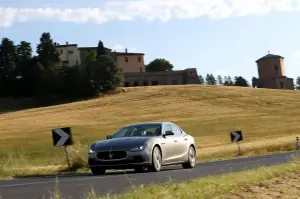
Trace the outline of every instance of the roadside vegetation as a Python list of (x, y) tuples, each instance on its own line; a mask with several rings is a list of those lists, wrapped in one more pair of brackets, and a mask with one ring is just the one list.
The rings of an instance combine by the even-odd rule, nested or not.
[(87, 152), (90, 144), (96, 140), (105, 139), (105, 135), (111, 134), (124, 125), (132, 123), (150, 121), (169, 121), (177, 124), (195, 137), (197, 146), (197, 154), (198, 162), (210, 160), (233, 158), (237, 157), (237, 145), (230, 142), (229, 131), (242, 129), (245, 138), (240, 144), (242, 156), (257, 155), (282, 151), (290, 151), (295, 149), (295, 137), (299, 136), (300, 122), (300, 116), (298, 110), (300, 99), (300, 93), (296, 91), (259, 89), (224, 86), (196, 85), (180, 85), (176, 86), (164, 86), (127, 88), (125, 92), (115, 95), (111, 95), (101, 98), (49, 107), (32, 109), (8, 113), (0, 115), (0, 176), (4, 177), (53, 174), (69, 172), (63, 147), (53, 147), (51, 129), (68, 126), (72, 128), (75, 144), (67, 148), (71, 156), (72, 172), (87, 172), (86, 165)]
[[(129, 192), (121, 194), (115, 195), (97, 196), (92, 190), (90, 193), (86, 193), (86, 199), (158, 199), (162, 198), (169, 199), (177, 198), (186, 199), (204, 199), (208, 198), (221, 199), (255, 198), (253, 197), (264, 198), (272, 196), (278, 198), (296, 198), (297, 194), (299, 195), (300, 171), (300, 161), (295, 159), (295, 160), (289, 163), (281, 165), (266, 167), (262, 167), (258, 169), (222, 175), (190, 180), (186, 182), (177, 183), (171, 180), (167, 183), (142, 187), (133, 187)], [(53, 199), (63, 199), (58, 191), (53, 194)], [(57, 185), (59, 188), (59, 181)], [(284, 183), (289, 186), (285, 186)]]

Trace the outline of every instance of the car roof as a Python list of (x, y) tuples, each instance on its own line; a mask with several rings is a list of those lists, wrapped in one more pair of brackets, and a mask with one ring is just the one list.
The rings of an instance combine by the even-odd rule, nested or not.
[(126, 127), (135, 125), (150, 124), (161, 124), (161, 125), (165, 124), (169, 124), (172, 122), (168, 122), (162, 121), (160, 122), (148, 122), (134, 123), (126, 125)]

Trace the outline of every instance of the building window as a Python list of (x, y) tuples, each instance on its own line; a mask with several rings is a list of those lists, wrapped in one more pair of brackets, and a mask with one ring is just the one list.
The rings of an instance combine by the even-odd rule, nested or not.
[(140, 72), (143, 72), (143, 68), (141, 66), (140, 68)]
[(122, 68), (120, 68), (120, 71), (123, 72)]
[(134, 82), (134, 86), (138, 86), (139, 85), (138, 82)]
[(74, 52), (75, 51), (69, 50), (68, 49), (68, 54), (73, 54)]
[(155, 85), (153, 86), (158, 85), (158, 81), (152, 81), (152, 85)]
[(129, 87), (129, 82), (124, 82), (124, 87)]
[(277, 77), (279, 75), (278, 72), (278, 68), (276, 64), (274, 67), (274, 69)]
[(125, 58), (125, 62), (128, 62), (128, 58), (126, 56)]
[(141, 62), (141, 57), (138, 57), (138, 62)]
[(78, 60), (76, 60), (76, 65), (78, 65)]
[(63, 50), (60, 50), (60, 53), (63, 54)]
[(285, 87), (284, 86), (283, 82), (280, 82), (281, 88)]
[(144, 81), (143, 84), (144, 86), (148, 86), (148, 81)]

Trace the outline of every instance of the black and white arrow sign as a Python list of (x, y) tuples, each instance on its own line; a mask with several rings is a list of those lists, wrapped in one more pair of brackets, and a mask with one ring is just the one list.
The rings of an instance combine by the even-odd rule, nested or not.
[(64, 127), (66, 128), (57, 128), (52, 130), (53, 144), (55, 146), (63, 146), (72, 145), (72, 138), (71, 129), (68, 127)]
[(238, 142), (243, 140), (243, 138), (242, 131), (234, 131), (230, 133), (231, 138), (231, 142)]

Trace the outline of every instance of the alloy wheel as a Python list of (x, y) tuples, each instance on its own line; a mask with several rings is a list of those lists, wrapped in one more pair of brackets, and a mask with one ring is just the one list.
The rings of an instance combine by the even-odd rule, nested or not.
[(157, 169), (155, 170), (160, 170), (161, 166), (161, 157), (160, 150), (157, 148), (155, 148), (154, 151), (153, 155), (154, 155), (153, 159), (155, 168)]

